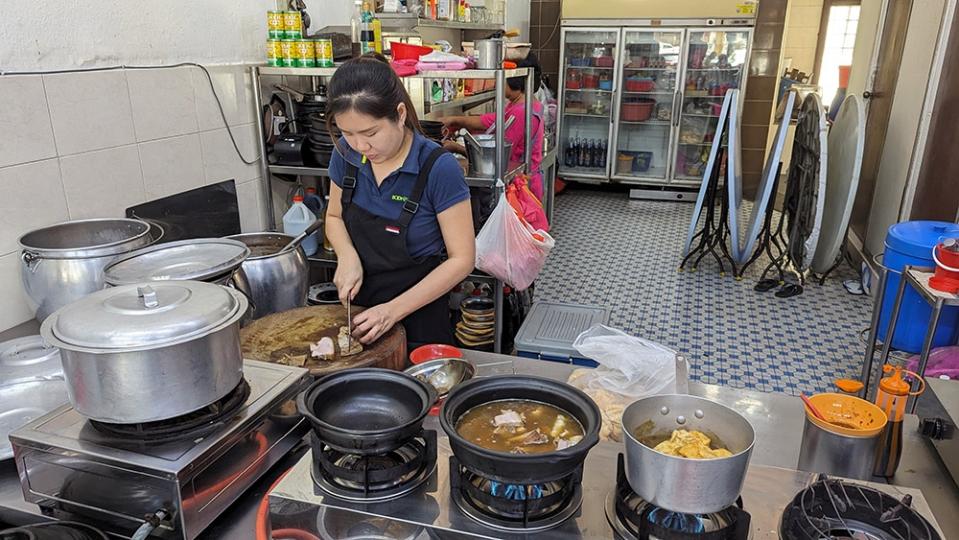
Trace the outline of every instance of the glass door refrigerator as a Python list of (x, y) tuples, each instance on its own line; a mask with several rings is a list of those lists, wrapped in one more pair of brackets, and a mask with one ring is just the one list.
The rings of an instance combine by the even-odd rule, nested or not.
[(745, 71), (749, 56), (752, 28), (691, 28), (686, 30), (687, 40), (684, 65), (679, 80), (680, 95), (678, 113), (674, 119), (675, 133), (675, 150), (671, 185), (684, 186), (694, 187), (700, 184), (718, 122), (719, 115), (726, 90), (733, 88), (744, 89)]
[(618, 82), (618, 66), (620, 59), (620, 27), (584, 28), (563, 28), (561, 38), (561, 63), (559, 135), (559, 172), (561, 176), (588, 182), (608, 182), (611, 168), (610, 164), (612, 152), (610, 142), (615, 102), (614, 98)]
[(616, 118), (614, 124), (614, 152), (610, 157), (612, 179), (625, 183), (650, 184), (668, 184), (673, 151), (674, 121), (680, 100), (678, 81), (682, 64), (685, 31), (681, 28), (665, 29), (644, 29), (624, 28), (622, 34), (623, 45), (620, 60), (619, 81), (619, 94), (616, 100)]

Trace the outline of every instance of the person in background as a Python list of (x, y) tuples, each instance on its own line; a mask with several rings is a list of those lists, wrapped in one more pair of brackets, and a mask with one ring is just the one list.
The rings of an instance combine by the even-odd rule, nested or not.
[[(526, 77), (507, 78), (507, 86), (505, 96), (508, 102), (504, 114), (504, 121), (512, 115), (515, 119), (504, 135), (505, 140), (513, 144), (510, 159), (511, 163), (519, 163), (523, 161), (525, 149), (525, 104), (527, 99), (533, 99), (533, 116), (531, 130), (532, 150), (531, 161), (532, 168), (529, 183), (531, 191), (542, 202), (544, 193), (542, 168), (541, 170), (544, 130), (544, 119), (542, 105), (530, 96), (525, 95)], [(444, 117), (440, 119), (451, 133), (463, 127), (472, 132), (483, 132), (495, 123), (495, 112), (479, 115), (457, 116)], [(540, 86), (541, 68), (535, 55), (531, 52), (526, 58), (517, 62), (517, 68), (528, 67), (534, 69), (534, 93)], [(447, 150), (465, 155), (466, 151), (463, 146), (453, 141), (448, 141), (443, 144)]]
[(469, 191), (457, 159), (421, 133), (415, 110), (401, 81), (388, 64), (374, 57), (361, 57), (347, 61), (337, 69), (328, 86), (327, 127), (332, 133), (333, 122), (342, 133), (328, 167), (331, 183), (325, 230), (339, 260), (334, 278), (342, 303), (351, 302), (368, 308), (353, 317), (353, 336), (366, 345), (380, 337), (398, 322), (403, 322), (410, 348), (429, 343), (453, 343), (448, 304), (449, 291), (468, 276), (474, 265), (475, 245)]

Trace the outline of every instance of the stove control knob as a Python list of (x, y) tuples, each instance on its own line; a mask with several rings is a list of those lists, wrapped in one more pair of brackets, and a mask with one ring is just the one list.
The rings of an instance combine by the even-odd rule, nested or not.
[(943, 418), (925, 418), (920, 421), (919, 430), (921, 434), (932, 440), (947, 440), (953, 437), (955, 430), (955, 426)]

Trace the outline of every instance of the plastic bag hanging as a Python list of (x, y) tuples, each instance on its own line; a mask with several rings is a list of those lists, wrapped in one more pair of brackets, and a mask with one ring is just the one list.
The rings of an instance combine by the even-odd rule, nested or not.
[(488, 273), (518, 290), (524, 290), (529, 287), (539, 274), (549, 253), (555, 244), (554, 239), (545, 231), (535, 230), (522, 218), (517, 214), (507, 200), (505, 194), (501, 194), (497, 205), (476, 238), (476, 268)]

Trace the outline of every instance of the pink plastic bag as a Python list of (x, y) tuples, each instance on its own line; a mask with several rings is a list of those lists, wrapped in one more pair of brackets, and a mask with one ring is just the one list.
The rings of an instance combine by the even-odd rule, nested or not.
[[(952, 379), (959, 379), (959, 346), (946, 346), (934, 349), (930, 353), (925, 374), (925, 378), (936, 377), (945, 375)], [(918, 371), (919, 355), (914, 355), (908, 360), (907, 369), (916, 372)]]
[(506, 199), (506, 195), (502, 194), (496, 207), (476, 238), (476, 267), (508, 284), (516, 290), (521, 291), (529, 287), (541, 271), (548, 255), (555, 243), (554, 239), (545, 231), (533, 229), (526, 221), (519, 217)]
[(507, 189), (507, 199), (513, 207), (525, 220), (535, 230), (549, 231), (549, 224), (544, 210), (540, 201), (532, 192), (529, 187), (527, 178), (524, 176), (518, 176), (511, 183)]

